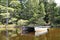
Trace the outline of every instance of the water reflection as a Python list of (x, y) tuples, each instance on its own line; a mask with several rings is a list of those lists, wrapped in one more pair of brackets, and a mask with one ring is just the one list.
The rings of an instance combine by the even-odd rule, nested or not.
[(22, 29), (22, 33), (20, 34), (25, 35), (29, 35), (40, 36), (40, 35), (48, 33), (48, 28), (44, 28), (34, 27), (23, 27)]
[[(36, 37), (36, 36), (34, 36), (36, 34), (36, 32), (30, 32), (30, 33), (27, 32), (27, 34), (25, 33), (22, 35), (21, 34), (18, 34), (17, 36), (11, 37), (9, 36), (9, 40), (60, 40), (60, 28), (57, 28), (55, 29), (55, 28), (51, 29), (49, 31), (43, 34), (42, 34), (40, 36)], [(6, 37), (5, 34), (4, 34), (5, 32), (2, 33), (2, 32), (0, 33), (0, 40), (6, 40)], [(39, 32), (37, 34), (40, 34)], [(14, 35), (14, 34), (13, 35)], [(25, 34), (26, 34), (26, 35)], [(26, 36), (27, 35), (27, 36)]]
[(47, 31), (45, 32), (35, 32), (35, 36), (38, 36), (48, 33)]
[(45, 32), (32, 32), (28, 33), (24, 32), (20, 34), (22, 35), (27, 35), (38, 36), (48, 33), (47, 31)]
[(35, 36), (38, 36), (48, 33), (48, 28), (43, 28), (35, 27)]

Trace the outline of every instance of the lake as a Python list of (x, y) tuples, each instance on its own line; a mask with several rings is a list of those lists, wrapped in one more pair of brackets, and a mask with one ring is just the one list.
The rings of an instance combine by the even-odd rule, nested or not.
[[(14, 37), (9, 36), (9, 40), (60, 40), (60, 28), (50, 28), (48, 32), (48, 33), (38, 36), (34, 36), (34, 32), (32, 33), (30, 34), (32, 35), (27, 35), (15, 34), (18, 36), (12, 36)], [(0, 34), (0, 40), (6, 40), (6, 36), (4, 32)]]

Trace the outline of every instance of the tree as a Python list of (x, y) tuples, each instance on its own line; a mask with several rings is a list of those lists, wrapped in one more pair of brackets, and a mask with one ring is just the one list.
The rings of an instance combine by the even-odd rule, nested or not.
[[(9, 24), (18, 24), (18, 20), (19, 22), (22, 18), (23, 21), (24, 19), (23, 24), (25, 20), (28, 20), (28, 25), (32, 24), (35, 25), (45, 25), (47, 23), (48, 24), (49, 22), (52, 26), (52, 24), (56, 25), (53, 23), (57, 23), (58, 25), (58, 22), (55, 22), (58, 21), (59, 20), (60, 12), (60, 7), (57, 7), (55, 2), (52, 0), (27, 0), (29, 1), (25, 0), (9, 0), (8, 3), (8, 7), (6, 7), (7, 5), (6, 6), (7, 0), (0, 0), (0, 19), (1, 17), (0, 21), (1, 23), (5, 23), (6, 20), (5, 19), (6, 13), (8, 9), (9, 17)], [(54, 18), (55, 20), (54, 22)]]
[[(11, 1), (13, 0), (8, 1), (9, 3), (8, 4), (8, 8), (7, 6), (6, 8), (7, 0), (3, 1), (3, 0), (1, 1), (0, 10), (1, 8), (1, 13), (0, 13), (2, 18), (1, 21), (2, 22), (4, 23), (6, 20), (5, 20), (4, 16), (6, 16), (7, 14), (6, 15), (7, 9), (10, 15), (7, 16), (11, 16), (9, 17), (9, 21), (12, 20), (11, 18), (13, 18), (14, 16), (14, 18), (18, 17), (19, 15), (18, 11), (22, 10), (21, 9), (21, 7), (20, 2), (16, 0), (17, 1)], [(13, 7), (17, 6), (16, 7), (16, 8)], [(4, 22), (2, 21), (3, 19), (4, 21)], [(5, 3), (5, 4), (4, 5), (4, 3)], [(14, 4), (15, 4), (15, 5), (14, 6)], [(13, 5), (13, 6), (12, 7), (12, 5)], [(17, 19), (18, 19), (19, 18), (17, 18)], [(11, 22), (12, 22), (13, 21), (11, 21)]]

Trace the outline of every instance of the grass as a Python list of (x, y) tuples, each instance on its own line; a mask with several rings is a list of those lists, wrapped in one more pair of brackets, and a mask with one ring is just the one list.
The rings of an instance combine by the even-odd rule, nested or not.
[[(1, 28), (0, 27), (0, 31), (3, 31), (7, 29), (5, 28)], [(9, 30), (17, 30), (14, 28), (7, 28)]]
[(14, 26), (16, 25), (13, 24), (11, 25), (6, 25), (8, 26), (2, 25), (0, 25), (0, 31), (3, 31), (7, 29), (5, 28), (6, 26), (8, 30), (15, 30)]

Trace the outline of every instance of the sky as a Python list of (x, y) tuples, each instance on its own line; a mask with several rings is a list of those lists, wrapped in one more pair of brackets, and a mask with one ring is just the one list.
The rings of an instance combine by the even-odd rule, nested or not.
[(57, 6), (60, 6), (60, 0), (55, 0), (55, 1), (57, 4)]

